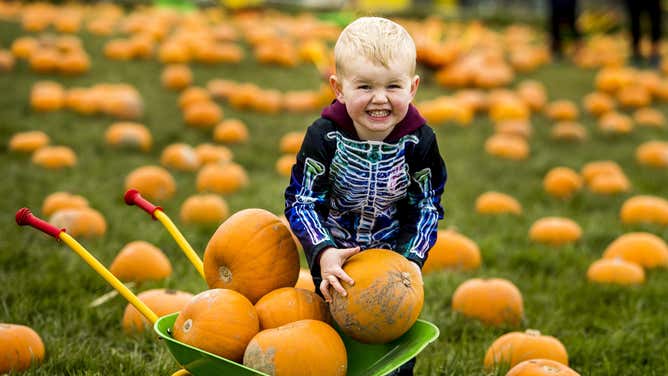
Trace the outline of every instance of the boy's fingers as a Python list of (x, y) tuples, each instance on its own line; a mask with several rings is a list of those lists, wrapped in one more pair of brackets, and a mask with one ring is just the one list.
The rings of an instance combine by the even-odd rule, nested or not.
[(336, 291), (343, 296), (347, 296), (347, 293), (343, 287), (340, 283), (337, 277), (331, 274), (328, 278), (329, 282)]
[(321, 283), (319, 287), (320, 289), (320, 291), (325, 299), (326, 302), (330, 303), (331, 301), (331, 297), (328, 290), (329, 290), (328, 287), (329, 283), (327, 279), (324, 279)]
[(343, 281), (352, 286), (353, 284), (354, 286), (354, 281), (342, 268), (337, 275), (338, 278)]

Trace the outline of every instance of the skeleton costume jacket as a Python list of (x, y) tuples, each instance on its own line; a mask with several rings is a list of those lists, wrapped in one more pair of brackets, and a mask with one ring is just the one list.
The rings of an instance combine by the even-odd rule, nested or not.
[(285, 214), (294, 233), (303, 246), (315, 284), (318, 287), (321, 280), (319, 254), (328, 247), (345, 248), (360, 246), (361, 250), (376, 248), (391, 249), (422, 266), (436, 240), (438, 220), (444, 217), (440, 202), (447, 176), (445, 165), (440, 155), (435, 135), (412, 104), (405, 117), (383, 141), (363, 141), (359, 139), (345, 105), (335, 100), (308, 129), (292, 170), (290, 183), (285, 192), (286, 205)]

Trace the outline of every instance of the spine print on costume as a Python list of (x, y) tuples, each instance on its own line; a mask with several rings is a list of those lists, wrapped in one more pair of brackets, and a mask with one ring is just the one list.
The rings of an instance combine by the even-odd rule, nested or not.
[(430, 246), (430, 236), (436, 231), (439, 216), (437, 207), (430, 197), (430, 193), (432, 189), (431, 182), (431, 171), (428, 167), (417, 172), (413, 176), (413, 181), (418, 185), (419, 189), (420, 195), (410, 199), (417, 202), (423, 215), (420, 216), (420, 220), (417, 224), (416, 236), (411, 241), (407, 248), (412, 254), (416, 254), (419, 258), (423, 259)]
[(304, 164), (304, 171), (302, 185), (297, 198), (300, 205), (296, 207), (296, 214), (304, 224), (310, 238), (311, 244), (315, 245), (329, 239), (327, 231), (323, 228), (315, 214), (314, 210), (308, 208), (313, 206), (315, 201), (313, 189), (316, 178), (325, 173), (325, 166), (321, 163), (311, 158), (307, 158)]
[[(335, 131), (327, 134), (328, 138), (337, 140), (336, 150), (330, 166), (330, 209), (326, 224), (337, 243), (344, 247), (360, 246), (364, 249), (369, 248), (392, 248), (400, 228), (399, 221), (396, 217), (396, 203), (406, 197), (409, 185), (411, 184), (406, 161), (406, 143), (418, 144), (419, 139), (412, 135), (405, 136), (396, 144), (380, 142), (352, 140)], [(356, 229), (355, 234), (351, 234), (348, 229)]]

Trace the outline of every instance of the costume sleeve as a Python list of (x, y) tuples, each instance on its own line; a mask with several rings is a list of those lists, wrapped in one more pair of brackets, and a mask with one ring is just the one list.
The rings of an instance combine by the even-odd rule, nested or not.
[(336, 246), (324, 224), (328, 214), (329, 201), (328, 177), (332, 151), (332, 147), (326, 138), (322, 123), (315, 122), (307, 131), (295, 164), (292, 169), (290, 183), (285, 192), (285, 215), (293, 232), (300, 242), (304, 250), (312, 275), (320, 276), (320, 267), (317, 261), (321, 252), (327, 248)]
[(426, 260), (429, 250), (435, 245), (438, 228), (438, 221), (443, 218), (443, 209), (441, 205), (441, 198), (447, 178), (447, 171), (443, 160), (440, 155), (435, 135), (432, 129), (425, 126), (426, 130), (424, 131), (409, 163), (411, 183), (409, 187), (407, 197), (399, 204), (401, 227), (397, 243), (399, 252), (410, 260), (415, 262), (421, 267)]

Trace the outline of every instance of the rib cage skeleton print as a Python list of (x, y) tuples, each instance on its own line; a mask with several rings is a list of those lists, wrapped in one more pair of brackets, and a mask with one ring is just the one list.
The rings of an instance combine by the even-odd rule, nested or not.
[(392, 249), (421, 265), (435, 242), (438, 222), (443, 213), (440, 204), (440, 198), (446, 179), (445, 166), (440, 156), (433, 131), (425, 126), (401, 137), (395, 142), (358, 140), (327, 119), (320, 118), (308, 129), (292, 173), (290, 184), (286, 190), (286, 216), (295, 235), (303, 246), (314, 278), (319, 277), (319, 265), (315, 265), (314, 261), (322, 250), (329, 247), (342, 248), (360, 246), (362, 250), (373, 248)]

